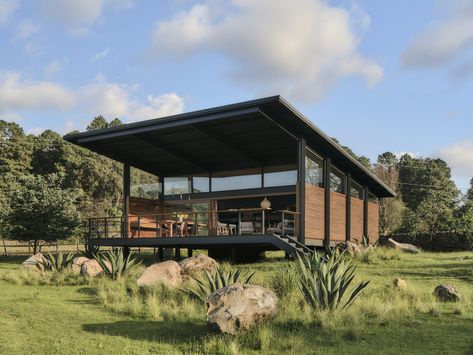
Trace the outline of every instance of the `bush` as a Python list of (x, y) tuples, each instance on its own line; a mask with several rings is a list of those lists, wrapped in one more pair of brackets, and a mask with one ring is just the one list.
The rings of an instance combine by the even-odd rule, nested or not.
[(473, 250), (473, 232), (466, 233), (446, 232), (439, 232), (434, 234), (426, 233), (401, 233), (380, 237), (380, 243), (385, 244), (388, 238), (391, 238), (398, 242), (412, 244), (424, 250), (429, 251), (448, 252), (452, 251)]
[(116, 280), (128, 274), (132, 268), (138, 265), (136, 257), (135, 258), (131, 252), (125, 259), (122, 248), (117, 251), (110, 251), (99, 254), (95, 254), (94, 257), (99, 264), (102, 268), (105, 275), (114, 280)]
[(274, 274), (270, 280), (269, 286), (273, 289), (279, 298), (283, 298), (289, 296), (293, 291), (297, 289), (298, 280), (298, 276), (296, 266), (293, 262), (288, 262), (281, 265), (276, 266)]

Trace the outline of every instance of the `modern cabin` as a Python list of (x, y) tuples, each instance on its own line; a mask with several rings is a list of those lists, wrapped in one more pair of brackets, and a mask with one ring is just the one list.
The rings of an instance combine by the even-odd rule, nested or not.
[[(378, 199), (395, 196), (393, 191), (280, 96), (275, 96), (240, 103), (65, 136), (66, 140), (122, 163), (124, 187), (123, 212), (120, 216), (94, 216), (87, 221), (87, 242), (94, 246), (155, 247), (162, 253), (162, 248), (208, 249), (210, 254), (254, 254), (265, 250), (280, 249), (293, 255), (318, 247), (329, 247), (346, 240), (374, 243), (378, 238)], [(151, 176), (145, 183), (133, 181), (134, 168)]]

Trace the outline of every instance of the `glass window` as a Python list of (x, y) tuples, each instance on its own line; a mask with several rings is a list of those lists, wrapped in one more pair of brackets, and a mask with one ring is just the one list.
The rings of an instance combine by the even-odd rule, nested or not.
[(187, 177), (165, 177), (164, 180), (164, 194), (166, 195), (185, 194), (190, 193), (190, 182), (191, 180)]
[(212, 178), (211, 185), (212, 192), (256, 188), (261, 188), (261, 169), (253, 170), (241, 171), (223, 172), (212, 174)]
[(378, 201), (378, 198), (376, 196), (369, 192), (368, 195), (368, 201), (372, 203), (376, 203), (377, 205)]
[(290, 166), (269, 167), (265, 168), (264, 179), (264, 187), (270, 187), (285, 186), (296, 185), (297, 181), (297, 171), (295, 165), (288, 165)]
[(130, 172), (130, 195), (133, 197), (143, 198), (150, 199), (158, 199), (161, 189), (161, 185), (159, 181), (159, 177), (139, 169), (131, 167)]
[(191, 179), (193, 179), (193, 193), (196, 193), (209, 192), (209, 177), (207, 176), (195, 176)]
[(323, 187), (323, 163), (322, 159), (318, 157), (310, 151), (307, 151), (306, 160), (305, 159), (306, 166), (305, 183), (313, 185)]
[(352, 180), (351, 185), (351, 189), (350, 193), (351, 197), (353, 197), (359, 199), (363, 199), (363, 190), (362, 186)]
[(330, 175), (330, 191), (334, 192), (343, 193), (344, 193), (344, 189), (345, 177), (343, 173), (342, 173), (337, 169), (333, 167), (332, 167)]

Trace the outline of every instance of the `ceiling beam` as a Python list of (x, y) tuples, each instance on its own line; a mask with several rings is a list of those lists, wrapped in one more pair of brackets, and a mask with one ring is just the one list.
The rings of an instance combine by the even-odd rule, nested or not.
[(225, 137), (221, 137), (217, 134), (206, 129), (201, 127), (197, 127), (194, 125), (190, 125), (191, 128), (206, 136), (208, 138), (224, 146), (257, 166), (262, 166), (264, 165), (259, 159), (255, 158), (251, 152), (243, 148), (239, 144), (232, 142), (229, 138)]
[(212, 168), (201, 163), (196, 161), (195, 157), (190, 156), (186, 153), (174, 148), (170, 149), (164, 144), (158, 142), (154, 139), (148, 136), (136, 135), (135, 137), (160, 150), (164, 152), (168, 155), (172, 156), (172, 157), (201, 170), (204, 172), (210, 172)]

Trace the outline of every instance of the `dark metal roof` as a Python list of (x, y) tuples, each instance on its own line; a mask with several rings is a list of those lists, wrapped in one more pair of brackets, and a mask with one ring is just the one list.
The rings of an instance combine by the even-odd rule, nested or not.
[(395, 196), (394, 192), (341, 147), (279, 95), (265, 98), (202, 110), (75, 134), (65, 135), (66, 140), (121, 162), (126, 162), (138, 168), (157, 175), (170, 176), (186, 175), (229, 170), (255, 168), (263, 166), (296, 164), (297, 150), (297, 142), (300, 137), (305, 139), (308, 146), (323, 156), (329, 157), (334, 165), (343, 171), (351, 173), (353, 179), (359, 183), (368, 187), (372, 193), (379, 197), (388, 197)]

